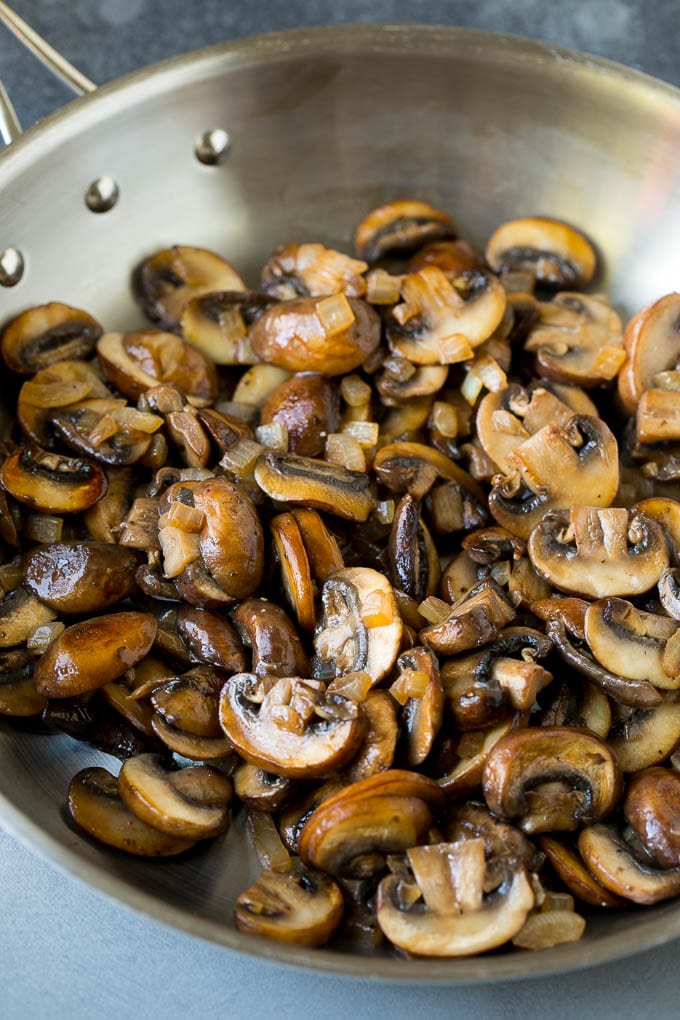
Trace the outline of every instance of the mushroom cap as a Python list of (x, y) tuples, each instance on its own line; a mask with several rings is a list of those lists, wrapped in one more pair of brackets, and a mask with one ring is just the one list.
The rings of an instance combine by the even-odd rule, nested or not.
[(63, 541), (30, 549), (23, 558), (25, 584), (41, 602), (62, 613), (90, 614), (109, 608), (136, 592), (135, 572), (139, 562), (134, 552), (119, 545), (103, 542)]
[(534, 528), (529, 537), (528, 552), (536, 571), (561, 591), (598, 599), (613, 596), (629, 596), (643, 593), (655, 585), (670, 560), (663, 531), (657, 522), (638, 511), (621, 508), (603, 508), (573, 504), (570, 509), (551, 512)]
[(496, 229), (487, 243), (486, 254), (487, 261), (494, 271), (524, 270), (530, 272), (541, 285), (558, 288), (567, 286), (583, 286), (591, 280), (596, 268), (596, 254), (592, 245), (582, 233), (566, 223), (549, 217), (533, 216), (513, 219), (504, 223)]
[(189, 300), (203, 294), (219, 291), (241, 291), (247, 288), (231, 265), (213, 251), (193, 246), (177, 245), (156, 252), (141, 263), (134, 273), (134, 286), (143, 309), (150, 320), (165, 329), (173, 329), (178, 326), (184, 309)]
[(613, 380), (626, 357), (621, 319), (604, 296), (564, 292), (556, 295), (553, 301), (539, 303), (539, 321), (530, 331), (524, 347), (526, 352), (535, 352), (537, 374), (585, 387), (594, 387)]
[(680, 816), (680, 774), (673, 769), (653, 767), (634, 774), (629, 780), (623, 807), (625, 819), (637, 834), (647, 852), (652, 856), (660, 868), (677, 868), (680, 864), (680, 828), (677, 823)]
[(19, 448), (4, 460), (0, 469), (0, 482), (6, 491), (17, 500), (35, 510), (53, 514), (77, 513), (90, 508), (105, 494), (107, 487), (106, 475), (99, 466), (84, 459), (69, 457), (28, 446)]
[(588, 730), (568, 727), (538, 727), (515, 730), (499, 740), (489, 753), (484, 769), (483, 784), (484, 796), (491, 811), (506, 819), (519, 818), (518, 824), (526, 832), (535, 832), (576, 829), (580, 824), (599, 820), (611, 812), (619, 800), (622, 790), (622, 775), (614, 753), (604, 741)]
[(343, 467), (315, 459), (296, 455), (265, 452), (256, 461), (254, 473), (258, 486), (273, 500), (325, 511), (345, 519), (364, 522), (375, 505), (375, 496), (372, 484), (366, 472), (349, 470)]
[(625, 333), (625, 343), (628, 354), (628, 359), (618, 376), (618, 392), (621, 403), (628, 414), (634, 415), (643, 393), (653, 385), (654, 376), (662, 371), (675, 368), (679, 360), (678, 341), (678, 324), (680, 320), (680, 293), (673, 292), (645, 306), (630, 320)]
[(640, 610), (625, 600), (617, 598), (610, 598), (594, 602), (589, 606), (585, 616), (585, 636), (590, 649), (597, 661), (609, 671), (634, 680), (647, 680), (660, 689), (677, 689), (680, 685), (680, 672), (676, 675), (669, 675), (664, 668), (664, 655), (668, 641), (678, 630), (677, 622), (666, 617)]
[(426, 243), (455, 236), (455, 226), (448, 215), (423, 201), (410, 199), (395, 201), (378, 207), (370, 211), (359, 224), (354, 234), (354, 245), (358, 257), (370, 263), (376, 261), (390, 251), (407, 252), (413, 251)]
[(565, 843), (553, 836), (539, 835), (537, 839), (541, 849), (545, 854), (558, 876), (570, 892), (579, 899), (593, 906), (604, 908), (613, 908), (625, 906), (625, 901), (603, 886), (588, 870), (579, 856)]
[(634, 856), (630, 848), (611, 826), (602, 824), (587, 826), (579, 835), (578, 848), (584, 862), (600, 883), (616, 895), (638, 904), (651, 905), (678, 895), (680, 891), (680, 867), (669, 869), (655, 869), (639, 862)]
[(7, 367), (16, 372), (29, 375), (65, 359), (83, 359), (89, 356), (103, 331), (101, 325), (85, 311), (59, 302), (52, 302), (32, 307), (12, 319), (4, 328), (0, 342), (1, 352)]

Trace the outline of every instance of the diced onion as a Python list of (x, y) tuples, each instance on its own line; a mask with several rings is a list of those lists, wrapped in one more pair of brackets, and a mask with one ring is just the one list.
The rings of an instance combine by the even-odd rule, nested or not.
[(389, 305), (394, 304), (399, 300), (401, 287), (403, 280), (403, 276), (393, 275), (382, 269), (373, 269), (366, 277), (367, 286), (366, 299), (370, 304)]
[(158, 415), (143, 411), (130, 407), (125, 407), (111, 411), (111, 416), (116, 423), (123, 428), (142, 432), (148, 434), (152, 434), (158, 430), (163, 424), (163, 418)]
[(393, 606), (391, 601), (387, 592), (377, 589), (368, 594), (363, 603), (361, 613), (361, 617), (363, 622), (368, 629), (386, 625), (392, 623), (394, 616)]
[(429, 419), (432, 427), (444, 438), (456, 438), (459, 431), (459, 419), (457, 409), (452, 405), (444, 401), (434, 401)]
[(534, 950), (546, 949), (561, 944), (580, 940), (585, 930), (586, 923), (583, 917), (572, 911), (555, 910), (548, 912), (543, 912), (530, 915), (521, 930), (512, 940), (513, 945), (522, 948)]
[(483, 388), (483, 384), (481, 379), (472, 368), (467, 374), (461, 386), (460, 391), (465, 400), (472, 406), (475, 404)]
[(288, 452), (289, 442), (288, 430), (278, 423), (273, 422), (256, 427), (255, 432), (256, 441), (261, 444), (264, 448), (284, 453)]
[(429, 623), (434, 624), (439, 623), (449, 615), (452, 609), (451, 605), (445, 601), (434, 596), (428, 596), (424, 601), (419, 604), (418, 609), (420, 613)]
[(104, 414), (93, 428), (88, 435), (88, 440), (91, 445), (97, 447), (120, 431), (119, 426), (112, 414)]
[(470, 360), (474, 355), (474, 351), (467, 337), (461, 334), (454, 334), (446, 337), (442, 337), (439, 341), (439, 359), (441, 364), (453, 364)]
[(365, 671), (355, 671), (353, 672), (333, 679), (328, 685), (326, 693), (329, 695), (338, 695), (359, 704), (364, 702), (373, 684), (372, 678)]
[(291, 869), (292, 863), (290, 855), (282, 841), (275, 823), (271, 815), (267, 812), (249, 811), (247, 817), (247, 830), (252, 841), (258, 859), (263, 868), (280, 872), (285, 872)]
[(430, 679), (427, 673), (411, 669), (404, 669), (396, 681), (390, 686), (389, 691), (392, 696), (402, 707), (410, 698), (421, 699), (426, 692)]
[(256, 463), (263, 450), (262, 445), (246, 438), (241, 438), (226, 450), (219, 463), (225, 470), (242, 477), (252, 474)]
[(382, 500), (377, 502), (374, 513), (375, 518), (381, 523), (386, 524), (391, 524), (393, 521), (396, 508), (395, 502), (392, 498), (387, 500)]
[(572, 911), (576, 908), (574, 898), (571, 894), (564, 892), (557, 892), (547, 891), (544, 896), (543, 902), (541, 908), (542, 912), (563, 911)]
[(342, 435), (348, 435), (355, 439), (361, 448), (365, 450), (369, 450), (377, 444), (379, 436), (379, 423), (372, 421), (355, 421), (342, 425)]
[(171, 526), (159, 528), (158, 537), (163, 555), (165, 577), (169, 579), (176, 577), (191, 563), (200, 558), (199, 535), (194, 533), (190, 533)]
[(347, 404), (353, 407), (361, 406), (370, 403), (372, 395), (371, 387), (357, 374), (352, 374), (342, 378), (340, 385), (340, 390), (342, 397)]
[(171, 505), (167, 515), (167, 524), (178, 528), (183, 531), (191, 533), (200, 532), (205, 520), (205, 515), (203, 511), (197, 508), (189, 506), (180, 500), (175, 500)]
[(680, 371), (676, 370), (666, 370), (658, 373), (654, 375), (652, 380), (655, 387), (663, 390), (680, 391)]
[(343, 433), (332, 433), (327, 436), (324, 455), (326, 461), (355, 471), (365, 471), (367, 466), (364, 452), (356, 440), (350, 435)]
[(65, 407), (84, 400), (91, 392), (93, 383), (89, 380), (74, 379), (74, 380), (51, 383), (37, 383), (32, 380), (25, 382), (21, 388), (20, 399), (24, 402), (36, 407), (45, 408), (54, 408)]
[(353, 324), (355, 317), (347, 298), (343, 293), (333, 295), (318, 302), (316, 306), (316, 313), (327, 337), (331, 337), (346, 331)]
[(623, 344), (605, 344), (598, 353), (593, 364), (593, 373), (602, 378), (608, 380), (614, 379), (628, 356)]

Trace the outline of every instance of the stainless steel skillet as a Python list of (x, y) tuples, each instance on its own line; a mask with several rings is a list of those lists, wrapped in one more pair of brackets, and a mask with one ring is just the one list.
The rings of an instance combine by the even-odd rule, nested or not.
[[(583, 227), (599, 244), (608, 270), (601, 283), (627, 312), (677, 285), (680, 208), (680, 92), (612, 64), (533, 43), (456, 29), (364, 26), (287, 33), (221, 46), (160, 65), (104, 87), (28, 132), (0, 157), (0, 247), (20, 250), (25, 266), (21, 281), (0, 291), (0, 322), (30, 304), (59, 299), (87, 308), (113, 330), (140, 322), (129, 288), (130, 268), (162, 244), (196, 243), (217, 249), (253, 279), (258, 264), (279, 242), (313, 238), (346, 247), (356, 220), (376, 202), (416, 193), (453, 212), (463, 235), (479, 241), (505, 216), (536, 211), (563, 217)], [(60, 813), (69, 779), (77, 769), (102, 757), (63, 738), (20, 733), (5, 722), (0, 729), (0, 821), (37, 851), (106, 893), (166, 923), (236, 950), (303, 967), (362, 977), (431, 982), (492, 981), (572, 969), (634, 952), (680, 935), (680, 906), (671, 903), (649, 910), (610, 914), (591, 922), (584, 942), (535, 954), (506, 952), (470, 961), (403, 960), (384, 955), (361, 956), (331, 949), (313, 952), (260, 942), (236, 933), (231, 923), (232, 903), (257, 870), (238, 825), (226, 838), (183, 862), (146, 864), (121, 858), (82, 840), (67, 828)], [(195, 141), (211, 129), (228, 130), (232, 145), (222, 162), (212, 166), (197, 161)], [(108, 212), (92, 212), (84, 199), (91, 183), (106, 175), (116, 182), (119, 198)]]

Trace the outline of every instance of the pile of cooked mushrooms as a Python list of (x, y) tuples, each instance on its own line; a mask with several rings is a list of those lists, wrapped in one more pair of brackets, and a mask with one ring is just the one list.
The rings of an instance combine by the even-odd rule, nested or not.
[(235, 924), (245, 932), (300, 945), (388, 943), (414, 956), (465, 956), (505, 945), (539, 949), (580, 938), (590, 910), (658, 902), (680, 894), (680, 475), (680, 294), (668, 294), (637, 313), (626, 328), (605, 295), (585, 291), (598, 270), (594, 246), (571, 225), (543, 217), (519, 218), (498, 227), (483, 254), (461, 239), (446, 213), (414, 199), (371, 210), (356, 229), (353, 257), (316, 243), (288, 243), (267, 260), (256, 291), (217, 253), (182, 245), (154, 253), (137, 268), (132, 284), (149, 324), (131, 332), (107, 332), (88, 312), (54, 301), (22, 312), (3, 328), (1, 352), (17, 383), (16, 420), (4, 437), (0, 471), (0, 712), (9, 717), (37, 717), (46, 733), (57, 729), (122, 759), (119, 775), (91, 767), (74, 776), (67, 794), (70, 817), (83, 833), (111, 847), (146, 857), (177, 855), (225, 833), (235, 812), (242, 811), (263, 873), (235, 904)]

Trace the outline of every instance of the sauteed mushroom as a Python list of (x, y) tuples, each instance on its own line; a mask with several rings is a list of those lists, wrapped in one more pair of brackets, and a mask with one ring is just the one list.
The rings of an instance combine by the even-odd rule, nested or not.
[(85, 358), (92, 353), (96, 342), (103, 331), (101, 325), (87, 312), (59, 302), (50, 303), (28, 309), (12, 320), (4, 329), (0, 343), (3, 358), (10, 369), (21, 374), (29, 375), (62, 360)]
[(400, 200), (373, 209), (361, 222), (355, 231), (354, 242), (357, 255), (369, 262), (375, 262), (389, 252), (410, 252), (429, 242), (455, 236), (455, 227), (448, 215), (424, 202), (416, 200)]
[(324, 451), (326, 434), (337, 432), (339, 427), (339, 395), (336, 387), (330, 379), (319, 373), (294, 374), (274, 389), (265, 401), (260, 412), (260, 420), (262, 424), (274, 422), (286, 430), (288, 437), (288, 449), (292, 453), (307, 457), (316, 457)]
[(242, 931), (263, 936), (282, 942), (306, 946), (321, 946), (329, 940), (341, 922), (344, 909), (343, 895), (337, 883), (321, 872), (298, 867), (293, 872), (279, 873), (270, 870), (263, 872), (252, 886), (238, 897), (235, 913), (236, 925)]
[(78, 513), (94, 505), (106, 493), (107, 483), (106, 475), (98, 466), (83, 460), (41, 450), (35, 447), (22, 447), (5, 459), (0, 468), (0, 484), (19, 502), (39, 511), (57, 513)]
[(303, 244), (292, 244), (279, 248), (263, 267), (261, 273), (262, 286), (266, 292), (283, 301), (290, 300), (298, 296), (328, 296), (343, 292), (348, 297), (363, 297), (366, 291), (366, 282), (363, 274), (368, 267), (366, 262), (355, 259), (320, 244), (307, 243)]
[(540, 303), (538, 321), (530, 330), (524, 346), (525, 351), (535, 353), (537, 374), (585, 387), (593, 387), (614, 380), (626, 357), (623, 339), (623, 327), (619, 316), (603, 296), (565, 292), (556, 295), (552, 301)]
[(102, 370), (109, 381), (129, 399), (135, 400), (148, 389), (155, 387), (160, 383), (175, 383), (193, 406), (203, 407), (213, 402), (217, 395), (217, 378), (214, 364), (197, 350), (173, 334), (151, 329), (126, 333), (106, 333), (97, 341), (97, 353)]
[(635, 315), (627, 326), (625, 337), (628, 359), (618, 377), (618, 389), (619, 397), (627, 413), (633, 415), (644, 392), (652, 387), (655, 375), (666, 370), (675, 370), (679, 361), (678, 342), (678, 323), (680, 319), (680, 294), (674, 292), (663, 297), (646, 306)]
[(541, 285), (556, 288), (574, 286), (582, 286), (591, 281), (596, 267), (596, 254), (591, 244), (581, 232), (561, 221), (544, 217), (524, 217), (508, 221), (496, 229), (487, 243), (486, 256), (489, 265), (497, 272), (520, 271), (531, 273)]
[(245, 291), (245, 285), (234, 269), (221, 257), (206, 249), (181, 245), (159, 251), (141, 263), (134, 275), (135, 288), (145, 313), (151, 321), (164, 329), (173, 329), (178, 325), (183, 311), (189, 300), (200, 295), (217, 291)]
[(70, 614), (88, 614), (105, 610), (127, 598), (136, 591), (135, 572), (139, 561), (133, 552), (117, 545), (100, 542), (83, 542), (71, 541), (55, 543), (29, 551), (23, 558), (24, 584), (43, 603), (58, 612)]
[(183, 307), (179, 323), (182, 337), (217, 365), (251, 365), (257, 361), (248, 338), (248, 328), (272, 302), (266, 295), (244, 290), (220, 290), (204, 293), (190, 299)]
[(639, 861), (624, 841), (612, 827), (603, 824), (586, 827), (581, 833), (578, 840), (579, 851), (588, 867), (602, 885), (615, 894), (633, 902), (647, 905), (657, 903), (677, 895), (680, 890), (680, 867), (669, 869), (657, 869)]
[(680, 814), (680, 774), (674, 770), (660, 767), (653, 767), (637, 773), (629, 780), (623, 807), (625, 819), (640, 839), (645, 849), (653, 858), (656, 865), (663, 868), (677, 868), (680, 864), (680, 833), (678, 825)]

